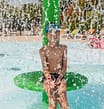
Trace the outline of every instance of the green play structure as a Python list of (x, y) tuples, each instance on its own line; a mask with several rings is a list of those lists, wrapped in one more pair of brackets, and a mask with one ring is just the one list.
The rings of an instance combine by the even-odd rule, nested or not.
[(46, 45), (48, 41), (46, 37), (46, 33), (45, 29), (48, 24), (53, 23), (60, 25), (60, 4), (59, 0), (43, 0), (42, 3), (42, 30), (43, 42), (43, 46)]
[[(43, 96), (42, 98), (43, 102), (46, 102), (47, 104), (48, 100), (47, 97), (42, 85), (42, 78), (43, 72), (41, 71), (35, 71), (33, 72), (29, 72), (17, 75), (14, 79), (14, 81), (15, 85), (21, 88), (33, 91), (42, 92), (43, 92)], [(67, 91), (76, 90), (81, 88), (87, 84), (88, 83), (88, 79), (84, 76), (79, 74), (79, 73), (70, 72), (66, 72), (65, 76), (64, 77), (65, 80), (67, 80)]]

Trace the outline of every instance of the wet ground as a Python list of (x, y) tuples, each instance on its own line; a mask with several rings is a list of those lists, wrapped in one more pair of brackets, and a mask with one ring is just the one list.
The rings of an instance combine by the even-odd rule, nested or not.
[[(34, 71), (42, 70), (42, 68), (38, 51), (41, 46), (40, 42), (36, 41), (33, 42), (1, 42), (0, 45), (0, 95), (0, 109), (47, 109), (47, 105), (46, 104), (42, 104), (42, 94), (39, 92), (35, 92), (27, 90), (21, 89), (16, 86), (15, 85), (13, 80), (16, 75), (27, 72)], [(87, 45), (86, 43), (82, 43), (76, 42), (78, 43), (70, 42), (61, 42), (68, 45), (68, 64), (67, 71), (74, 71), (75, 73), (79, 73), (87, 77), (88, 79), (88, 84), (84, 87), (81, 89), (73, 91), (67, 92), (68, 102), (71, 108), (72, 109), (104, 109), (104, 59), (104, 52), (103, 50), (95, 49), (90, 49)]]

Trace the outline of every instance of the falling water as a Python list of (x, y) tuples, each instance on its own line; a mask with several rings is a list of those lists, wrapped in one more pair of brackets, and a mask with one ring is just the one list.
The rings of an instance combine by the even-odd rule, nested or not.
[[(31, 4), (29, 1), (23, 0), (27, 4), (23, 5), (22, 0), (18, 1), (14, 0), (0, 0), (0, 109), (47, 109), (47, 104), (42, 104), (42, 96), (41, 92), (38, 92), (27, 90), (25, 86), (24, 90), (15, 86), (13, 80), (17, 75), (29, 72), (42, 70), (39, 53), (39, 49), (41, 48), (41, 41), (27, 42), (1, 42), (6, 40), (6, 38), (16, 37), (20, 36), (33, 36), (42, 35), (41, 31), (42, 23), (41, 18), (42, 20), (42, 10), (45, 10), (44, 14), (46, 16), (43, 23), (43, 26), (50, 22), (48, 18), (48, 10), (50, 6), (50, 0), (47, 0), (47, 8), (43, 7), (41, 2), (34, 3), (30, 0)], [(68, 64), (67, 71), (70, 72), (78, 73), (87, 77), (88, 79), (88, 84), (82, 88), (77, 90), (67, 92), (68, 102), (71, 108), (72, 109), (104, 109), (104, 54), (104, 50), (97, 48), (90, 48), (86, 42), (81, 43), (79, 42), (71, 42), (70, 40), (64, 41), (62, 40), (60, 43), (67, 45), (68, 49), (67, 58)], [(89, 5), (82, 7), (80, 7), (78, 1), (82, 0), (62, 0), (57, 2), (60, 7), (63, 14), (63, 20), (61, 20), (61, 25), (63, 30), (69, 29), (63, 34), (65, 37), (66, 33), (69, 38), (75, 39), (85, 31), (89, 29), (96, 28), (98, 36), (100, 34), (100, 30), (104, 27), (104, 7), (103, 0), (95, 0), (94, 3), (88, 3)], [(59, 23), (59, 18), (58, 14), (54, 14), (55, 23)], [(54, 8), (54, 13), (58, 13), (57, 6), (54, 0), (53, 0)], [(73, 35), (72, 33), (74, 29), (78, 29), (78, 33)], [(39, 78), (36, 85), (38, 86), (43, 78)], [(88, 39), (94, 36), (87, 33)], [(88, 11), (89, 7), (94, 11)], [(56, 67), (61, 68), (60, 63)], [(76, 13), (78, 8), (79, 16)], [(85, 13), (87, 13), (85, 18), (83, 18)], [(69, 9), (68, 13), (65, 12)], [(67, 16), (69, 12), (70, 16)], [(98, 5), (93, 5), (98, 3)], [(73, 3), (75, 3), (75, 8)], [(104, 36), (101, 34), (102, 38)], [(38, 1), (36, 0), (33, 2)], [(84, 11), (87, 10), (88, 12)], [(66, 52), (65, 55), (66, 59)], [(73, 85), (76, 86), (76, 84)], [(47, 64), (49, 63), (44, 63)]]

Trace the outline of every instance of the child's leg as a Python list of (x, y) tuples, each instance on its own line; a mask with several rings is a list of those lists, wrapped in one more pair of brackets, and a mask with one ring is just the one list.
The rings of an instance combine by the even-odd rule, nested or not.
[(49, 87), (50, 86), (46, 84), (44, 80), (44, 82), (43, 85), (46, 92), (48, 96), (48, 103), (49, 101), (48, 109), (56, 109), (57, 104), (57, 100), (55, 96), (54, 95), (54, 90), (53, 89)]
[(61, 109), (69, 109), (67, 100), (66, 91), (66, 84), (64, 80), (63, 80), (60, 85), (58, 90), (59, 98), (58, 99), (61, 106)]
[(57, 101), (55, 97), (51, 95), (48, 95), (49, 104), (48, 108), (49, 106), (49, 109), (56, 109), (57, 103)]

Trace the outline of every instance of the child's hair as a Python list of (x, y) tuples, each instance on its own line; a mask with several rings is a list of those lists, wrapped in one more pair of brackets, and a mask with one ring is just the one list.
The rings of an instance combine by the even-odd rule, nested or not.
[(49, 24), (48, 24), (45, 29), (47, 34), (48, 30), (49, 31), (55, 30), (53, 31), (57, 30), (60, 31), (60, 25), (53, 23)]

